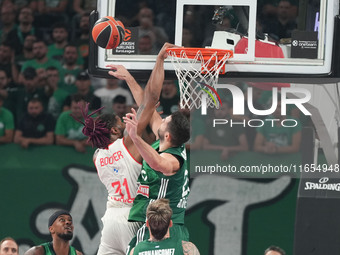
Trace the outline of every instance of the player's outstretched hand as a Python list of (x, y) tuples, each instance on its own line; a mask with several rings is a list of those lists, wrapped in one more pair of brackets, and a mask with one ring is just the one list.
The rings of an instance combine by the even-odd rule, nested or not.
[(132, 113), (127, 113), (125, 117), (123, 117), (123, 119), (126, 124), (126, 128), (125, 128), (129, 135), (132, 140), (134, 140), (136, 139), (138, 135), (137, 134), (137, 129), (138, 123), (136, 115), (136, 113), (135, 109), (131, 108)]
[(109, 74), (117, 78), (118, 79), (122, 80), (126, 80), (127, 78), (131, 76), (131, 75), (128, 71), (123, 65), (118, 65), (110, 64), (105, 66), (108, 67), (112, 70), (108, 72)]
[(159, 52), (158, 57), (158, 58), (162, 60), (166, 59), (168, 55), (167, 53), (167, 49), (177, 47), (182, 47), (180, 46), (179, 46), (169, 43), (166, 42), (163, 46)]

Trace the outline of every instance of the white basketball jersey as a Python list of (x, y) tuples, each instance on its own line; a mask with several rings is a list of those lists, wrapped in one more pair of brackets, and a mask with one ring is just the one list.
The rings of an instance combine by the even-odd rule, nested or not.
[(109, 145), (108, 149), (99, 149), (95, 152), (96, 156), (95, 163), (100, 181), (104, 184), (108, 191), (108, 200), (119, 204), (123, 203), (131, 206), (136, 195), (137, 187), (137, 180), (139, 175), (141, 171), (141, 163), (137, 162), (131, 155), (123, 143), (123, 139), (118, 139), (113, 143)]

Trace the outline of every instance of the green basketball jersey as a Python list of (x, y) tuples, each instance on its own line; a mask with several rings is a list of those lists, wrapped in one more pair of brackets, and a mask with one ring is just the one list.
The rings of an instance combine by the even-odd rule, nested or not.
[[(45, 251), (45, 255), (56, 255), (56, 254), (53, 248), (52, 242), (46, 242), (48, 243), (44, 243), (40, 245), (43, 246)], [(67, 254), (72, 255), (77, 255), (76, 250), (74, 247), (70, 246), (69, 253)]]
[(187, 198), (190, 192), (189, 185), (189, 172), (187, 168), (187, 160), (186, 151), (184, 145), (167, 149), (165, 151), (159, 152), (159, 140), (152, 144), (152, 146), (159, 153), (167, 153), (178, 156), (183, 159), (183, 164), (176, 174), (168, 177), (160, 172), (154, 170), (143, 160), (142, 170), (137, 182), (138, 182), (138, 186), (137, 195), (135, 199), (129, 215), (129, 221), (138, 221), (145, 222), (146, 218), (146, 209), (150, 202), (162, 198), (169, 199), (171, 209), (173, 210), (172, 221), (176, 224), (184, 224), (184, 219), (185, 209), (187, 205)]
[(140, 242), (134, 249), (133, 255), (148, 255), (161, 254), (182, 255), (184, 254), (183, 251), (182, 241), (179, 239), (171, 237), (158, 242), (146, 241)]

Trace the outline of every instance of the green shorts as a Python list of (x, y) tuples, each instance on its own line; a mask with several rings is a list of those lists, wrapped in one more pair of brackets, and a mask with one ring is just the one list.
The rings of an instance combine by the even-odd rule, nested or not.
[[(146, 226), (146, 224), (143, 224), (143, 225), (137, 232), (136, 236), (130, 241), (126, 254), (129, 255), (130, 252), (139, 242), (150, 239), (149, 229)], [(189, 234), (188, 230), (184, 225), (180, 224), (173, 224), (173, 225), (170, 229), (170, 236), (174, 236), (184, 241), (189, 241)]]

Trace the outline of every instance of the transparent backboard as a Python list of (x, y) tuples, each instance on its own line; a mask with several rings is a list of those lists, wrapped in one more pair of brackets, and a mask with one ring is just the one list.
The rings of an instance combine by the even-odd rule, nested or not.
[[(227, 62), (225, 77), (260, 77), (275, 76), (280, 77), (299, 76), (303, 77), (314, 76), (334, 76), (334, 56), (338, 56), (335, 52), (337, 30), (336, 23), (339, 10), (339, 0), (274, 0), (270, 1), (258, 0), (168, 0), (164, 1), (154, 0), (143, 1), (129, 0), (97, 0), (97, 12), (93, 12), (91, 18), (92, 25), (98, 18), (105, 16), (112, 16), (122, 21), (126, 29), (126, 36), (123, 43), (114, 50), (107, 50), (97, 47), (91, 40), (90, 47), (91, 61), (89, 71), (96, 76), (105, 76), (107, 64), (121, 64), (127, 67), (137, 78), (147, 78), (154, 65), (157, 53), (165, 41), (186, 47), (205, 47), (227, 49), (231, 49), (235, 52), (233, 58)], [(175, 78), (172, 63), (168, 60), (165, 64), (166, 76)]]

